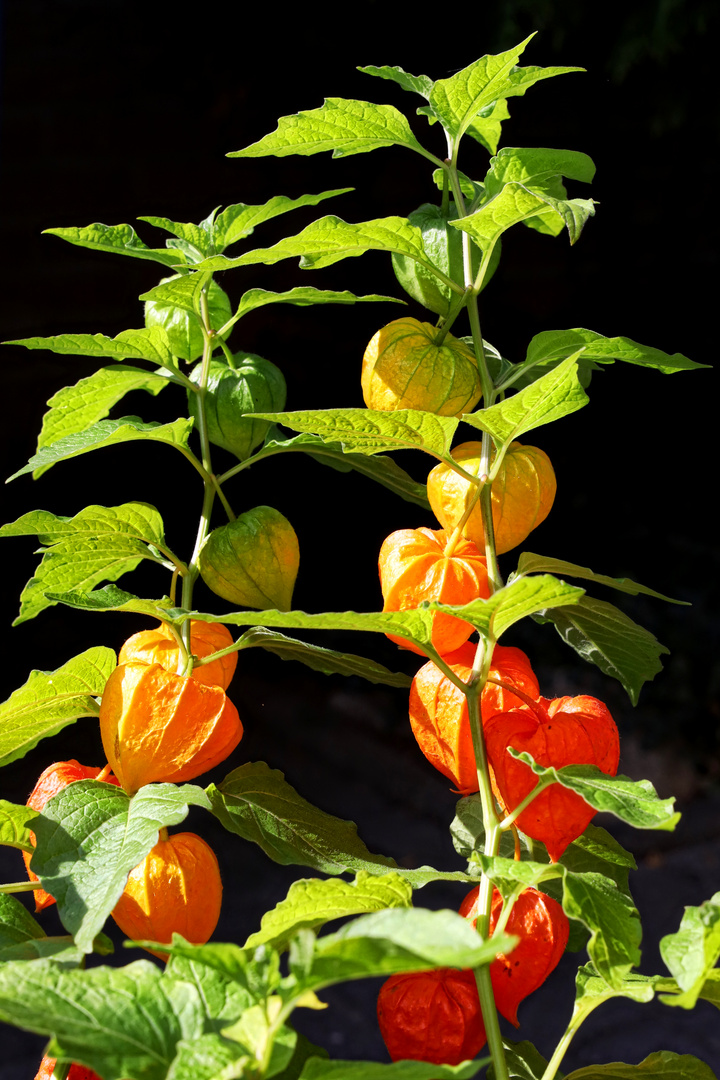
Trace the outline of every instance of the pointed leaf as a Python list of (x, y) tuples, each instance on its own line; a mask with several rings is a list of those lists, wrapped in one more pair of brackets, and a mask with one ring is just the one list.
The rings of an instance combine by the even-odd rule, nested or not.
[(189, 274), (173, 277), (139, 296), (140, 301), (151, 301), (163, 305), (172, 305), (188, 312), (197, 317), (200, 307), (200, 295), (210, 279), (210, 272), (198, 270)]
[(397, 874), (373, 876), (361, 871), (352, 883), (337, 879), (302, 879), (293, 883), (286, 897), (262, 918), (260, 930), (251, 935), (245, 943), (244, 948), (254, 948), (262, 944), (268, 944), (281, 951), (293, 935), (303, 928), (317, 928), (334, 919), (397, 907), (412, 907), (412, 888)]
[(583, 590), (565, 583), (549, 575), (518, 579), (498, 590), (487, 600), (478, 599), (463, 605), (449, 605), (433, 602), (429, 604), (429, 608), (458, 616), (473, 624), (483, 637), (492, 634), (497, 639), (514, 623), (538, 610), (550, 610), (558, 605), (578, 604), (583, 596)]
[(230, 153), (227, 157), (258, 157), (270, 155), (282, 157), (292, 154), (308, 155), (333, 150), (333, 157), (340, 157), (369, 151), (384, 146), (401, 145), (428, 156), (414, 136), (404, 115), (393, 106), (340, 98), (327, 98), (321, 108), (279, 118), (277, 129), (260, 140), (239, 151)]
[[(216, 256), (199, 265), (201, 270), (218, 271), (246, 265), (262, 264), (271, 265), (286, 258), (298, 257), (301, 268), (322, 268), (333, 264), (347, 257), (355, 257), (371, 250), (399, 253), (422, 263), (433, 273), (439, 273), (428, 261), (423, 248), (420, 230), (401, 217), (389, 217), (358, 223), (348, 223), (335, 216), (326, 216), (316, 221), (295, 236), (285, 238), (270, 248), (253, 250), (235, 258)], [(452, 285), (457, 291), (461, 291), (458, 286)]]
[(54, 228), (43, 230), (45, 234), (55, 235), (75, 245), (95, 250), (121, 254), (154, 261), (173, 267), (184, 265), (186, 260), (181, 251), (164, 249), (150, 249), (140, 240), (132, 226), (125, 224), (109, 226), (99, 223), (95, 223), (85, 227)]
[(508, 752), (514, 757), (528, 764), (538, 776), (550, 778), (576, 793), (597, 811), (610, 813), (636, 828), (673, 831), (681, 815), (673, 811), (675, 797), (661, 800), (649, 780), (634, 781), (623, 775), (609, 776), (594, 765), (570, 765), (559, 768), (539, 766), (528, 752), (520, 753), (509, 747)]
[(259, 845), (271, 859), (284, 865), (299, 865), (308, 866), (328, 874), (340, 874), (348, 870), (377, 872), (384, 867), (394, 867), (394, 861), (388, 857), (372, 854), (359, 837), (354, 823), (336, 818), (315, 807), (304, 799), (289, 785), (280, 771), (269, 769), (264, 762), (247, 764), (231, 772), (220, 785), (210, 785), (208, 792), (212, 811), (227, 829)]
[(450, 224), (468, 233), (484, 253), (491, 249), (503, 233), (514, 225), (527, 219), (536, 217), (557, 220), (567, 228), (571, 245), (577, 241), (588, 218), (594, 215), (594, 205), (593, 200), (556, 198), (530, 190), (518, 182), (509, 182), (495, 195), (486, 202), (474, 213), (466, 217), (453, 220)]
[(44, 887), (56, 900), (63, 925), (74, 935), (77, 946), (87, 952), (92, 950), (93, 942), (122, 893), (129, 872), (141, 862), (158, 840), (159, 828), (180, 823), (186, 818), (190, 804), (210, 808), (205, 792), (196, 785), (150, 784), (140, 789), (132, 799), (121, 789), (113, 785), (85, 779), (69, 785), (48, 801), (42, 813), (33, 823), (37, 846), (31, 865)]
[[(212, 226), (207, 227), (191, 223), (180, 223), (167, 218), (149, 215), (151, 216), (140, 216), (138, 220), (146, 222), (158, 228), (164, 229), (190, 246), (195, 249), (195, 253), (201, 257), (208, 254), (212, 254), (211, 248)], [(196, 259), (192, 261), (200, 261)]]
[(73, 538), (89, 538), (107, 535), (119, 535), (137, 538), (162, 548), (165, 544), (162, 519), (158, 511), (150, 504), (139, 502), (131, 502), (115, 507), (92, 505), (85, 508), (72, 518), (59, 516), (47, 511), (32, 511), (23, 515), (15, 521), (0, 527), (0, 536), (37, 535), (43, 544), (49, 545)]
[(709, 974), (715, 967), (720, 956), (720, 891), (709, 900), (697, 907), (690, 906), (686, 907), (678, 932), (661, 938), (660, 949), (663, 960), (684, 993), (677, 995), (664, 995), (661, 1000), (666, 1004), (687, 1009), (694, 1007)]
[[(275, 303), (288, 303), (298, 306), (332, 303), (343, 304), (353, 304), (359, 302), (381, 302), (404, 303), (404, 301), (392, 297), (375, 294), (359, 296), (347, 291), (320, 290), (309, 286), (307, 287), (297, 287), (282, 293), (278, 293), (258, 288), (249, 290), (243, 294), (238, 308), (230, 323), (232, 325), (249, 312), (265, 305)], [(227, 328), (227, 323), (223, 330)]]
[(21, 345), (31, 350), (44, 349), (63, 355), (87, 356), (97, 358), (108, 358), (120, 361), (128, 358), (137, 360), (144, 359), (156, 365), (176, 371), (167, 334), (161, 327), (155, 326), (141, 329), (123, 331), (114, 338), (99, 334), (66, 334), (48, 337), (34, 337), (6, 342), (6, 344)]
[(283, 437), (279, 428), (272, 426), (269, 431), (264, 445), (252, 458), (253, 462), (278, 453), (297, 451), (305, 452), (321, 463), (342, 472), (357, 471), (384, 486), (406, 500), (429, 510), (426, 485), (417, 483), (411, 476), (398, 466), (392, 458), (384, 456), (367, 456), (363, 454), (344, 453), (341, 443), (333, 444), (320, 437), (307, 433), (292, 437)]
[(578, 378), (577, 352), (547, 374), (516, 394), (495, 405), (477, 412), (463, 415), (463, 420), (472, 426), (488, 432), (498, 446), (506, 445), (524, 433), (574, 412), (585, 406), (589, 400)]
[(428, 100), (434, 82), (426, 75), (414, 76), (398, 66), (385, 66), (379, 67), (371, 66), (359, 66), (357, 70), (366, 74), (395, 82), (405, 90), (416, 93)]
[(128, 441), (147, 440), (162, 442), (181, 449), (187, 449), (188, 439), (193, 427), (193, 419), (180, 418), (170, 423), (163, 424), (156, 422), (146, 423), (133, 415), (113, 420), (102, 420), (81, 432), (61, 438), (49, 445), (44, 447), (22, 468), (9, 477), (9, 481), (29, 472), (49, 467), (54, 464), (100, 448)]
[(0, 844), (10, 846), (30, 853), (35, 849), (31, 837), (31, 831), (29, 824), (37, 813), (26, 806), (17, 805), (0, 798)]
[(218, 216), (214, 223), (213, 234), (215, 250), (218, 254), (232, 244), (251, 234), (259, 224), (297, 208), (316, 205), (322, 201), (354, 190), (353, 188), (332, 189), (316, 195), (305, 195), (295, 199), (284, 196), (275, 196), (266, 203), (261, 205), (234, 204), (225, 208)]
[(500, 192), (507, 182), (519, 182), (532, 191), (558, 195), (557, 178), (564, 177), (584, 182), (591, 182), (595, 173), (595, 167), (589, 155), (575, 151), (540, 148), (526, 148), (504, 147), (491, 161), (484, 183), (487, 195), (491, 197)]
[(311, 668), (327, 675), (338, 674), (359, 676), (373, 683), (402, 687), (409, 687), (412, 681), (411, 677), (403, 673), (390, 671), (382, 665), (364, 657), (342, 653), (310, 644), (267, 629), (260, 626), (247, 631), (240, 640), (243, 648), (259, 646), (279, 656), (285, 660), (296, 660)]
[(94, 647), (75, 657), (54, 672), (32, 671), (27, 682), (12, 694), (8, 700), (0, 706), (0, 766), (22, 757), (43, 738), (53, 735), (82, 716), (98, 716), (99, 708), (96, 698), (102, 694), (106, 681), (116, 664), (114, 651), (103, 647)]
[(652, 680), (662, 667), (659, 657), (670, 652), (650, 632), (637, 624), (613, 605), (584, 595), (572, 608), (556, 608), (541, 615), (555, 624), (558, 634), (584, 659), (595, 664), (600, 670), (616, 679), (623, 685), (631, 701), (636, 704), (644, 682)]
[[(514, 1042), (508, 1039), (503, 1038), (509, 1080), (541, 1080), (547, 1067), (548, 1063), (529, 1041)], [(488, 1080), (498, 1080), (492, 1064), (487, 1073)], [(562, 1080), (562, 1073), (556, 1073), (558, 1080)]]
[(400, 449), (422, 449), (442, 459), (447, 459), (458, 421), (455, 417), (445, 417), (418, 410), (397, 410), (390, 412), (366, 409), (331, 409), (319, 411), (253, 414), (260, 418), (282, 424), (296, 431), (309, 432), (329, 443), (340, 443), (347, 452), (358, 452), (369, 455)]
[(582, 70), (578, 68), (539, 68), (535, 67), (519, 68), (515, 66), (525, 47), (534, 35), (530, 35), (516, 47), (501, 54), (484, 56), (448, 79), (435, 82), (429, 100), (435, 114), (454, 140), (456, 145), (463, 133), (469, 129), (471, 134), (474, 119), (482, 110), (491, 105), (498, 99), (524, 94), (526, 90), (537, 81), (563, 73)]
[(654, 998), (654, 978), (633, 973), (627, 974), (617, 986), (613, 986), (600, 977), (592, 965), (589, 964), (578, 969), (576, 980), (576, 999), (570, 1024), (575, 1030), (595, 1008), (614, 997), (626, 997), (637, 1002), (647, 1003)]
[(566, 1076), (565, 1080), (716, 1080), (716, 1076), (709, 1066), (691, 1054), (679, 1054), (669, 1051), (659, 1051), (651, 1054), (636, 1065), (618, 1062), (584, 1067), (574, 1071)]
[(197, 990), (188, 983), (175, 981), (148, 960), (141, 960), (119, 969), (100, 967), (87, 971), (66, 969), (64, 965), (45, 960), (7, 963), (0, 968), (0, 1018), (7, 1023), (47, 1036), (54, 1036), (51, 1054), (84, 1064), (107, 1080), (122, 1080), (127, 1077), (142, 1076), (144, 1080), (165, 1080), (180, 1039), (198, 1039), (203, 1031), (203, 1006)]
[(618, 360), (668, 373), (705, 367), (710, 365), (699, 364), (678, 353), (671, 355), (654, 348), (642, 345), (627, 337), (606, 337), (593, 331), (582, 328), (546, 331), (535, 336), (529, 344), (525, 362), (519, 368), (520, 373), (532, 367), (551, 367), (581, 348), (584, 350), (581, 362), (592, 361), (599, 363), (611, 363)]
[(176, 1047), (176, 1056), (166, 1076), (166, 1080), (225, 1080), (229, 1077), (241, 1077), (247, 1074), (245, 1070), (255, 1059), (242, 1044), (211, 1032), (189, 1041), (180, 1040)]
[[(155, 396), (168, 384), (168, 378), (154, 372), (128, 366), (108, 366), (100, 369), (88, 377), (57, 392), (48, 402), (50, 409), (44, 416), (42, 429), (38, 438), (38, 450), (61, 438), (80, 432), (108, 415), (112, 407), (128, 393), (134, 390), (141, 389)], [(38, 478), (44, 470), (39, 470), (34, 475)]]
[(557, 575), (565, 575), (593, 581), (631, 595), (643, 594), (664, 600), (670, 603), (689, 606), (688, 602), (673, 599), (654, 590), (626, 578), (619, 579), (596, 573), (589, 568), (561, 560), (528, 552), (524, 552), (519, 556), (517, 573), (520, 575), (547, 572)]

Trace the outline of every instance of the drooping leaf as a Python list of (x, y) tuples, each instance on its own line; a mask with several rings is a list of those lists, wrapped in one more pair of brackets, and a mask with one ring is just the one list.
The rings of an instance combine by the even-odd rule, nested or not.
[(183, 252), (166, 248), (156, 249), (149, 248), (140, 240), (132, 226), (125, 224), (109, 226), (99, 223), (94, 223), (86, 227), (54, 228), (43, 230), (44, 234), (55, 235), (75, 245), (95, 250), (121, 254), (157, 262), (170, 267), (183, 266), (186, 261)]
[(383, 66), (379, 67), (370, 65), (357, 67), (359, 71), (366, 74), (395, 82), (405, 90), (416, 93), (428, 100), (434, 81), (424, 75), (416, 76), (412, 75), (399, 66)]
[(544, 148), (526, 148), (504, 147), (491, 159), (489, 169), (484, 181), (485, 190), (489, 198), (500, 192), (507, 182), (519, 182), (532, 191), (546, 193), (552, 196), (565, 197), (558, 190), (557, 180), (560, 176), (588, 183), (593, 180), (596, 168), (590, 157), (582, 152)]
[(409, 687), (412, 681), (411, 677), (403, 673), (390, 671), (382, 665), (367, 658), (338, 652), (289, 637), (260, 626), (247, 631), (240, 640), (243, 648), (259, 646), (279, 656), (285, 660), (292, 659), (300, 662), (313, 669), (328, 675), (332, 674), (355, 675), (366, 679), (370, 682), (400, 687)]
[(257, 413), (257, 417), (279, 423), (296, 431), (312, 433), (330, 444), (339, 443), (346, 452), (357, 452), (369, 455), (402, 449), (423, 449), (442, 460), (448, 458), (453, 436), (458, 425), (458, 419), (417, 410), (384, 411), (365, 409), (329, 409), (303, 412)]
[(333, 150), (333, 157), (340, 157), (369, 151), (383, 146), (400, 145), (431, 157), (416, 140), (404, 115), (393, 106), (340, 98), (327, 98), (321, 108), (279, 118), (277, 129), (257, 142), (226, 156), (233, 157), (258, 157), (270, 155), (282, 157), (292, 154), (308, 155)]
[(388, 857), (371, 853), (359, 837), (354, 823), (335, 818), (309, 803), (289, 785), (280, 771), (271, 769), (263, 762), (247, 764), (231, 772), (220, 785), (210, 785), (208, 792), (212, 811), (227, 829), (259, 845), (271, 859), (284, 865), (305, 865), (329, 874), (340, 874), (348, 870), (378, 872), (382, 869), (395, 866), (394, 861)]
[(663, 995), (661, 1000), (666, 1004), (687, 1009), (693, 1008), (702, 991), (708, 976), (715, 967), (720, 957), (720, 891), (701, 906), (686, 906), (678, 932), (661, 938), (660, 949), (663, 960), (683, 992), (678, 995)]
[(188, 261), (196, 262), (209, 253), (215, 253), (211, 250), (212, 240), (212, 219), (214, 212), (210, 219), (199, 224), (176, 222), (168, 218), (151, 215), (140, 216), (138, 220), (146, 222), (158, 228), (163, 229), (182, 241), (184, 245), (178, 249), (187, 252), (189, 248), (193, 257)]
[(26, 683), (12, 694), (10, 698), (0, 706), (0, 766), (22, 757), (42, 739), (53, 735), (82, 716), (97, 716), (100, 710), (96, 698), (102, 694), (106, 681), (116, 665), (115, 652), (103, 647), (94, 647), (75, 657), (54, 672), (32, 671)]
[[(312, 268), (317, 269), (331, 265), (347, 257), (355, 257), (372, 250), (401, 254), (422, 263), (433, 273), (438, 272), (428, 261), (423, 248), (420, 230), (410, 224), (405, 217), (389, 217), (358, 223), (348, 223), (335, 216), (326, 216), (309, 225), (295, 236), (285, 238), (270, 248), (253, 250), (235, 258), (216, 256), (199, 265), (201, 270), (220, 271), (241, 266), (259, 264), (271, 265), (286, 258), (298, 257), (302, 269)], [(460, 286), (453, 286), (457, 291), (461, 291)]]
[[(530, 190), (519, 182), (507, 182), (501, 190), (471, 215), (454, 220), (451, 225), (468, 233), (484, 253), (492, 249), (502, 234), (515, 225), (528, 219), (544, 219), (566, 226), (571, 245), (577, 241), (588, 218), (594, 215), (594, 204), (592, 200), (556, 198)], [(551, 225), (551, 232), (558, 231)]]
[(570, 608), (556, 608), (541, 615), (554, 624), (561, 637), (584, 659), (595, 664), (600, 670), (616, 679), (623, 685), (631, 701), (636, 705), (643, 683), (652, 680), (662, 667), (659, 657), (669, 652), (651, 633), (636, 623), (614, 605), (586, 596)]
[(688, 605), (685, 601), (676, 600), (627, 578), (615, 578), (596, 573), (589, 568), (562, 560), (523, 551), (519, 557), (517, 574), (528, 574), (548, 572), (557, 575), (565, 575), (593, 581), (597, 583), (631, 595), (648, 595), (675, 604)]
[(34, 337), (6, 342), (6, 344), (21, 345), (31, 350), (44, 349), (63, 355), (85, 356), (121, 361), (125, 359), (146, 360), (155, 365), (168, 369), (173, 372), (177, 370), (173, 359), (169, 341), (166, 332), (158, 326), (123, 331), (113, 339), (102, 334), (66, 334), (47, 337)]
[[(516, 1042), (503, 1037), (503, 1043), (509, 1080), (541, 1080), (548, 1064), (532, 1043), (528, 1041)], [(498, 1080), (492, 1063), (488, 1070), (487, 1076), (488, 1080)], [(562, 1080), (563, 1074), (557, 1071), (556, 1076), (558, 1080)]]
[(44, 932), (42, 928), (20, 901), (11, 895), (0, 893), (0, 957), (8, 949), (25, 942), (38, 940), (44, 937)]
[(214, 223), (213, 234), (215, 253), (220, 253), (227, 247), (250, 235), (258, 225), (275, 217), (304, 206), (314, 206), (323, 201), (354, 190), (353, 188), (334, 189), (314, 195), (310, 194), (293, 199), (286, 196), (274, 196), (267, 203), (259, 205), (234, 204), (227, 207), (218, 215)]
[(129, 872), (138, 865), (157, 842), (160, 828), (180, 823), (187, 815), (190, 804), (209, 808), (206, 794), (196, 785), (150, 784), (142, 787), (132, 799), (121, 789), (113, 785), (86, 779), (70, 784), (47, 802), (42, 814), (32, 822), (38, 843), (31, 865), (46, 890), (56, 899), (61, 920), (68, 931), (74, 935), (77, 946), (87, 952), (91, 951), (93, 942), (122, 893)]
[(285, 899), (263, 916), (260, 929), (248, 937), (244, 947), (253, 948), (267, 943), (280, 951), (298, 930), (306, 928), (315, 929), (334, 919), (397, 907), (412, 907), (412, 888), (397, 873), (375, 876), (360, 871), (352, 883), (337, 879), (302, 879), (293, 883)]
[(570, 414), (585, 406), (589, 400), (578, 378), (576, 352), (552, 371), (516, 394), (491, 407), (463, 416), (465, 422), (490, 434), (498, 445), (506, 445), (526, 432)]
[(550, 778), (576, 793), (599, 812), (608, 812), (636, 828), (673, 831), (680, 817), (674, 810), (674, 796), (661, 800), (649, 780), (634, 781), (622, 775), (609, 776), (594, 765), (571, 765), (560, 768), (542, 766), (534, 762), (530, 754), (526, 752), (519, 753), (509, 747), (508, 752), (514, 757), (528, 764), (539, 777)]
[(658, 1051), (649, 1055), (636, 1065), (619, 1062), (583, 1067), (567, 1075), (565, 1080), (716, 1080), (716, 1076), (709, 1066), (693, 1055), (687, 1054), (679, 1054), (669, 1051)]
[(292, 437), (283, 437), (279, 429), (274, 426), (269, 429), (264, 446), (252, 457), (252, 462), (279, 453), (300, 451), (308, 454), (320, 462), (342, 472), (358, 471), (391, 490), (407, 501), (429, 510), (426, 485), (417, 483), (411, 476), (398, 466), (392, 458), (385, 456), (345, 453), (340, 443), (334, 444), (318, 436), (307, 433)]
[(500, 99), (521, 95), (536, 82), (556, 75), (583, 69), (562, 67), (516, 67), (517, 61), (534, 34), (530, 36), (516, 47), (501, 54), (484, 56), (448, 79), (436, 81), (430, 94), (429, 101), (434, 113), (457, 144), (466, 131), (474, 135), (473, 125), (477, 115)]
[[(48, 401), (49, 411), (44, 415), (42, 428), (38, 440), (38, 450), (61, 438), (80, 432), (108, 415), (111, 408), (128, 393), (134, 390), (141, 389), (155, 396), (169, 383), (168, 377), (152, 372), (128, 366), (110, 366), (102, 368), (75, 384), (61, 389)], [(37, 470), (36, 478), (47, 470)]]
[(31, 830), (29, 824), (35, 816), (36, 812), (28, 807), (14, 804), (0, 798), (0, 844), (14, 847), (27, 852), (31, 852), (34, 846), (30, 837)]
[(121, 418), (102, 420), (81, 432), (66, 436), (39, 450), (24, 467), (16, 471), (7, 481), (13, 480), (26, 473), (45, 469), (60, 461), (67, 460), (97, 449), (129, 441), (146, 440), (162, 442), (181, 449), (187, 449), (188, 439), (193, 427), (193, 419), (181, 418), (166, 424), (156, 422), (146, 423), (133, 415)]
[(164, 1080), (175, 1056), (178, 1041), (198, 1039), (203, 1033), (204, 1008), (200, 996), (192, 984), (174, 980), (148, 960), (141, 960), (121, 968), (98, 967), (88, 971), (68, 970), (64, 965), (46, 960), (9, 962), (0, 968), (0, 1018), (5, 1022), (53, 1038), (49, 1053), (84, 1064), (107, 1080), (120, 1080), (132, 1076), (142, 1076), (144, 1080)]
[(225, 330), (236, 323), (239, 319), (251, 311), (268, 304), (281, 303), (288, 303), (298, 306), (308, 306), (316, 304), (354, 304), (360, 302), (380, 302), (403, 303), (405, 302), (393, 297), (376, 294), (358, 296), (348, 291), (321, 290), (308, 286), (306, 287), (297, 287), (282, 293), (278, 293), (258, 288), (248, 290), (243, 295), (235, 315), (222, 329)]

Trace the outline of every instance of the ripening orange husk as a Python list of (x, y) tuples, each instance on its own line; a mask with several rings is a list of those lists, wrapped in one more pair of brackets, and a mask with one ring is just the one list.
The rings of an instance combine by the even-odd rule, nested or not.
[[(473, 543), (460, 538), (451, 555), (445, 556), (448, 538), (444, 531), (423, 528), (397, 530), (385, 539), (379, 555), (379, 572), (384, 601), (383, 612), (416, 609), (422, 600), (437, 601), (449, 604), (464, 604), (474, 599), (489, 597), (486, 561)], [(438, 611), (433, 617), (432, 644), (441, 655), (457, 650), (475, 630), (471, 623)], [(421, 654), (420, 649), (409, 641), (388, 633), (389, 638), (405, 648)]]
[[(118, 663), (124, 664), (134, 660), (149, 664), (157, 663), (169, 672), (178, 673), (180, 649), (168, 623), (162, 622), (157, 628), (138, 632), (125, 641), (118, 656)], [(218, 623), (208, 623), (198, 620), (191, 620), (191, 648), (194, 655), (202, 659), (233, 644), (233, 636), (225, 625)], [(204, 684), (220, 686), (223, 690), (227, 689), (233, 677), (237, 664), (237, 652), (233, 652), (215, 661), (193, 668), (191, 677)]]
[(243, 727), (235, 707), (220, 687), (205, 685), (194, 679), (172, 674), (159, 665), (131, 662), (117, 667), (108, 680), (103, 695), (99, 718), (103, 746), (110, 765), (125, 790), (132, 794), (145, 784), (156, 782), (178, 783), (195, 778), (221, 762), (235, 749), (242, 737)]
[[(468, 795), (478, 791), (477, 765), (474, 752), (466, 697), (431, 660), (427, 662), (414, 676), (409, 699), (409, 717), (414, 736), (423, 754), (436, 769), (453, 782), (460, 794)], [(489, 677), (514, 686), (535, 701), (539, 696), (538, 683), (527, 655), (518, 648), (495, 645)], [(489, 680), (481, 693), (480, 704), (483, 723), (498, 712), (525, 707), (522, 699)], [(469, 681), (477, 648), (468, 642), (454, 652), (443, 657), (455, 675), (465, 682)]]
[[(492, 512), (497, 554), (506, 552), (521, 544), (533, 530), (545, 520), (553, 504), (557, 486), (554, 470), (548, 456), (539, 448), (513, 442), (506, 453), (497, 476), (492, 484)], [(430, 472), (427, 482), (428, 499), (436, 517), (445, 530), (450, 532), (456, 527), (475, 495), (476, 487), (445, 464), (441, 463)], [(481, 442), (466, 442), (452, 449), (451, 456), (469, 473), (478, 477), (480, 468)], [(485, 545), (481, 506), (478, 500), (463, 528), (463, 535), (484, 551)]]
[[(192, 944), (205, 944), (212, 935), (220, 915), (222, 886), (217, 858), (209, 845), (196, 834), (187, 832), (175, 834), (157, 843), (142, 862), (131, 871), (124, 890), (112, 913), (113, 918), (121, 930), (132, 940), (147, 940), (171, 944), (173, 932), (180, 934)], [(150, 951), (164, 960), (167, 954)]]

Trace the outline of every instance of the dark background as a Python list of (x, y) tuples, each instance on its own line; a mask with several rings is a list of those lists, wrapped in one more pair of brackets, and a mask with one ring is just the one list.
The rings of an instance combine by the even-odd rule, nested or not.
[[(588, 70), (541, 83), (511, 105), (501, 145), (564, 147), (589, 152), (599, 168), (590, 192), (577, 183), (570, 194), (596, 198), (598, 209), (575, 248), (519, 227), (506, 236), (501, 268), (483, 296), (483, 332), (511, 360), (521, 359), (532, 335), (547, 329), (581, 326), (714, 362), (718, 239), (713, 204), (718, 140), (713, 39), (715, 4), (654, 0), (621, 7), (512, 0), (421, 22), (412, 5), (382, 2), (309, 9), (218, 4), (186, 21), (171, 5), (67, 0), (15, 0), (2, 10), (2, 340), (75, 331), (112, 334), (143, 323), (137, 295), (158, 282), (161, 266), (74, 248), (40, 231), (59, 226), (130, 222), (143, 213), (197, 222), (216, 206), (353, 186), (356, 192), (261, 226), (248, 246), (268, 246), (327, 212), (355, 221), (408, 212), (436, 195), (424, 160), (396, 147), (334, 161), (327, 155), (237, 161), (224, 157), (274, 129), (278, 116), (318, 107), (325, 96), (364, 98), (398, 105), (428, 148), (443, 154), (439, 133), (413, 114), (421, 100), (356, 71), (356, 64), (398, 64), (413, 73), (445, 78), (486, 52), (500, 52), (539, 29), (520, 63), (582, 65)], [(593, 378), (590, 407), (531, 436), (551, 456), (559, 481), (553, 514), (524, 547), (636, 579), (694, 605), (690, 609), (605, 594), (672, 648), (662, 677), (645, 688), (635, 711), (619, 687), (567, 651), (550, 627), (519, 628), (510, 640), (529, 651), (546, 695), (589, 692), (607, 701), (621, 728), (624, 773), (652, 778), (662, 795), (678, 794), (687, 817), (677, 834), (619, 835), (642, 859), (635, 889), (646, 927), (645, 971), (658, 970), (657, 936), (677, 928), (683, 904), (705, 900), (718, 888), (718, 660), (714, 374), (706, 371), (668, 375), (615, 364)], [(365, 842), (409, 865), (460, 866), (446, 836), (455, 797), (418, 753), (407, 724), (405, 692), (313, 673), (256, 651), (243, 655), (231, 692), (247, 728), (232, 764), (264, 758), (323, 809), (357, 821)], [(313, 611), (380, 606), (375, 560), (381, 542), (393, 529), (434, 524), (430, 516), (353, 474), (345, 476), (291, 454), (244, 473), (227, 491), (236, 512), (267, 501), (291, 518), (303, 553), (294, 606)], [(289, 408), (359, 406), (361, 353), (377, 327), (401, 314), (398, 306), (366, 304), (351, 307), (266, 307), (242, 321), (230, 343), (274, 360), (287, 375)], [(24, 476), (4, 490), (3, 522), (37, 506), (69, 516), (88, 504), (142, 499), (159, 505), (172, 547), (189, 553), (202, 496), (198, 481), (164, 446), (138, 444), (105, 450), (60, 465), (36, 483)], [(618, 1057), (634, 1062), (659, 1045), (720, 1062), (710, 1005), (695, 1012), (621, 1005), (600, 1010), (577, 1037), (567, 1067)], [(32, 455), (47, 398), (95, 368), (83, 360), (5, 347), (2, 366), (4, 475), (14, 472)], [(117, 647), (138, 625), (130, 616), (92, 616), (56, 607), (3, 636), (2, 698), (22, 683), (33, 666), (50, 670), (94, 643)], [(227, 887), (220, 936), (242, 941), (302, 870), (279, 868), (199, 814), (189, 820), (218, 850)], [(300, 284), (401, 296), (387, 256), (371, 253), (318, 272), (300, 271), (294, 261), (225, 274), (221, 282), (234, 301), (253, 285), (282, 290)], [(385, 1057), (371, 1017), (375, 984), (336, 991), (333, 1008), (304, 1022), (336, 1057)], [(58, 756), (100, 764), (103, 753), (94, 723), (83, 720), (3, 773), (0, 796), (23, 802), (41, 769)], [(556, 975), (557, 991), (522, 1007), (520, 1034), (548, 1052), (570, 1013), (570, 964)], [(5, 540), (2, 626), (9, 627), (36, 561), (33, 539)], [(373, 656), (412, 674), (418, 661), (383, 640), (326, 634), (320, 643)], [(186, 407), (173, 388), (154, 401), (139, 392), (115, 412), (174, 420)], [(30, 1075), (41, 1041), (13, 1033), (0, 1080)], [(144, 596), (160, 595), (168, 586), (152, 569), (140, 569), (121, 583)], [(481, 179), (488, 155), (466, 139), (461, 167)], [(457, 906), (463, 893), (430, 887), (417, 900), (432, 907)], [(397, 460), (421, 481), (428, 471), (425, 457), (404, 453)], [(3, 860), (3, 881), (23, 876), (18, 854)], [(223, 604), (199, 585), (196, 605), (220, 611)], [(164, 235), (140, 222), (144, 242), (160, 247)], [(513, 552), (501, 560), (505, 574), (515, 565)], [(410, 300), (408, 314), (425, 317)]]

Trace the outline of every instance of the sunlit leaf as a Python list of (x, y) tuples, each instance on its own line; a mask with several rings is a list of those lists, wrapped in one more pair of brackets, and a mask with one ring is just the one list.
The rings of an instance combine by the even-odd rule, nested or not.
[(85, 227), (54, 228), (43, 230), (45, 234), (55, 235), (75, 245), (109, 253), (117, 253), (161, 263), (167, 266), (174, 267), (184, 265), (186, 260), (183, 254), (177, 250), (148, 248), (139, 238), (132, 227), (127, 224), (107, 226), (98, 222)]

